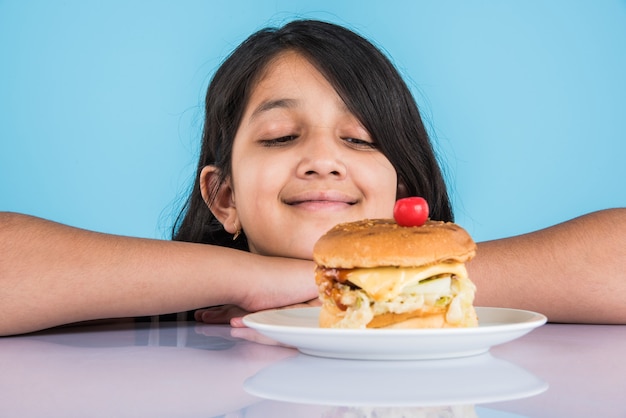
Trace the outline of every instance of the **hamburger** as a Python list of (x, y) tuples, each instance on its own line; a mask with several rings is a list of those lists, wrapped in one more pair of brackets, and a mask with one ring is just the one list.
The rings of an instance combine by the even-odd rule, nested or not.
[(429, 220), (420, 226), (401, 227), (392, 219), (368, 219), (336, 225), (320, 238), (314, 246), (313, 257), (316, 264), (315, 278), (322, 304), (318, 324), (324, 328), (433, 328), (477, 326), (478, 322), (473, 305), (475, 286), (468, 277), (465, 265), (476, 253), (476, 244), (465, 230), (455, 223)]

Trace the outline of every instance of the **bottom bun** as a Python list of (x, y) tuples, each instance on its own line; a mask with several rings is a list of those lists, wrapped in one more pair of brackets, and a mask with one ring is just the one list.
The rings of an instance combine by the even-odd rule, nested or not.
[(342, 311), (334, 306), (327, 303), (323, 303), (320, 310), (319, 319), (319, 324), (320, 328), (332, 328), (336, 324), (343, 319)]
[[(446, 313), (443, 311), (431, 313), (426, 313), (418, 311), (402, 314), (398, 314), (388, 313), (376, 316), (367, 324), (367, 328), (386, 329), (408, 329), (431, 328), (457, 328), (478, 326), (478, 320), (474, 308), (471, 306), (466, 310), (463, 322), (451, 324), (446, 321)], [(344, 312), (332, 305), (327, 304), (323, 304), (320, 311), (319, 320), (319, 326), (322, 328), (332, 328), (344, 318)]]

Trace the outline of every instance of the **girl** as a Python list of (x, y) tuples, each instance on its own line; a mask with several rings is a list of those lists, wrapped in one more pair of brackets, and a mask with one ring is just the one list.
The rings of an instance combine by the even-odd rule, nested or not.
[[(0, 233), (0, 335), (15, 334), (88, 319), (130, 317), (186, 311), (214, 305), (222, 306), (198, 311), (195, 318), (207, 322), (226, 322), (238, 327), (245, 312), (317, 300), (310, 259), (313, 245), (319, 236), (336, 223), (364, 218), (391, 217), (395, 199), (409, 195), (422, 195), (429, 201), (433, 219), (453, 220), (446, 188), (417, 108), (405, 84), (388, 60), (365, 39), (341, 27), (318, 21), (295, 21), (281, 28), (258, 31), (235, 50), (214, 76), (206, 97), (206, 116), (196, 184), (176, 226), (172, 242), (103, 235), (16, 214), (2, 214)], [(533, 309), (547, 315), (551, 321), (626, 323), (626, 307), (622, 302), (626, 289), (621, 268), (626, 261), (626, 213), (622, 208), (595, 213), (533, 234), (479, 244), (478, 255), (467, 267), (478, 288), (477, 305)]]

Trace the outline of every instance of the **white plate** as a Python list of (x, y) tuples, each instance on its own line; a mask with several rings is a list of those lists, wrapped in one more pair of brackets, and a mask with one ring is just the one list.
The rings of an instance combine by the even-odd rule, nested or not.
[(370, 360), (415, 360), (449, 358), (469, 356), (483, 353), (493, 346), (511, 341), (546, 323), (547, 319), (544, 315), (529, 311), (501, 308), (476, 307), (476, 311), (479, 319), (479, 326), (467, 328), (423, 329), (342, 329), (322, 328), (318, 326), (319, 307), (262, 311), (245, 316), (243, 320), (245, 325), (278, 342), (293, 347), (306, 354), (324, 357)]

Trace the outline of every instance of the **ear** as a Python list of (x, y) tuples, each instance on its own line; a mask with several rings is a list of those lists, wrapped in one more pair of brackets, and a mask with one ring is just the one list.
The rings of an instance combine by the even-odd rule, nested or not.
[(230, 179), (226, 179), (222, 184), (219, 184), (220, 176), (219, 168), (209, 165), (203, 168), (200, 175), (200, 188), (203, 199), (215, 217), (223, 226), (228, 233), (235, 234), (240, 228), (239, 222), (236, 210), (233, 191)]

